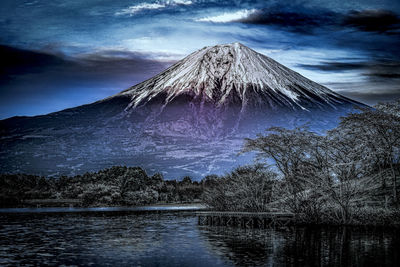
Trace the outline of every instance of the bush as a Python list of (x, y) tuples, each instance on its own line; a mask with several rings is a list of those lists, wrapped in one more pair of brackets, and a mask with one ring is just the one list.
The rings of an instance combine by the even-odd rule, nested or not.
[(274, 185), (276, 182), (276, 174), (269, 169), (264, 167), (261, 165), (255, 165), (253, 166), (249, 166), (239, 167), (231, 173), (219, 178), (214, 178), (208, 180), (207, 183), (214, 185), (213, 186), (206, 188), (203, 197), (203, 201), (209, 206), (217, 210), (242, 211), (249, 211), (260, 212), (269, 210), (268, 204), (274, 199)]

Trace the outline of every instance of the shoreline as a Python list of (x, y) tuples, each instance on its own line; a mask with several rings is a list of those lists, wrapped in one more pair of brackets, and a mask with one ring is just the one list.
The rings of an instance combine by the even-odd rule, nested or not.
[(15, 213), (63, 213), (86, 212), (148, 212), (155, 211), (153, 212), (174, 211), (193, 211), (206, 210), (207, 208), (206, 206), (200, 203), (190, 203), (176, 204), (168, 203), (166, 204), (162, 204), (130, 206), (101, 206), (79, 207), (16, 207), (0, 208), (0, 214)]
[[(53, 214), (82, 213), (94, 213), (98, 212), (102, 213), (123, 212), (131, 213), (150, 212), (200, 212), (212, 212), (214, 211), (205, 205), (205, 204), (198, 202), (192, 203), (169, 203), (151, 204), (131, 206), (101, 206), (103, 205), (84, 207), (16, 207), (0, 208), (0, 215), (15, 214), (48, 214), (55, 213)], [(357, 222), (340, 224), (325, 220), (320, 221), (319, 223), (308, 221), (299, 218), (290, 224), (290, 226), (301, 227), (365, 227), (370, 228), (383, 227), (400, 228), (400, 221), (396, 220), (391, 221), (388, 224), (388, 220), (384, 221), (380, 220), (368, 220), (368, 223), (359, 221)], [(387, 213), (397, 213), (397, 211), (392, 210), (388, 210)], [(197, 218), (199, 215), (195, 213)], [(230, 228), (233, 226), (225, 226)], [(396, 218), (399, 215), (395, 215)]]

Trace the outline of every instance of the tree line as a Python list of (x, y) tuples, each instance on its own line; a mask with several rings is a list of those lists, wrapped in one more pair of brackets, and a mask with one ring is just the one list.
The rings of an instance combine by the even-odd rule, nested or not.
[(56, 178), (48, 178), (34, 175), (18, 174), (4, 174), (0, 175), (0, 202), (2, 207), (10, 207), (23, 206), (26, 200), (37, 199), (80, 199), (83, 206), (94, 206), (139, 205), (159, 203), (180, 203), (200, 201), (203, 184), (196, 181), (187, 176), (180, 181), (174, 180), (164, 180), (162, 175), (159, 173), (149, 176), (141, 167), (130, 167), (117, 166), (97, 172), (87, 173), (73, 177), (63, 176)]

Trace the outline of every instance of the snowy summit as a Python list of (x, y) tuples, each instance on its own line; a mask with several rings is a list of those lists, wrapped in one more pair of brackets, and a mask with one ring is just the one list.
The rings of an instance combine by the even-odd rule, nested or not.
[(207, 102), (212, 102), (219, 106), (229, 104), (233, 101), (239, 101), (243, 105), (268, 105), (272, 108), (284, 106), (294, 109), (301, 109), (306, 110), (310, 107), (322, 107), (327, 106), (334, 108), (338, 104), (352, 101), (336, 93), (321, 85), (316, 83), (293, 71), (272, 59), (236, 42), (236, 43), (205, 47), (189, 55), (153, 78), (149, 79), (122, 92), (117, 95), (129, 95), (132, 100), (128, 108), (134, 108), (147, 103), (157, 96), (163, 95), (166, 104), (174, 100), (179, 95), (189, 95), (196, 99)]

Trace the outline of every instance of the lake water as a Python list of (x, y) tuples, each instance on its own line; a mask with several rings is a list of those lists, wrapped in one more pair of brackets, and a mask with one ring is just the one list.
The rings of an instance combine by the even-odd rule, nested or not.
[(182, 211), (170, 210), (158, 211), (134, 210), (101, 208), (96, 210), (63, 211), (39, 212), (18, 210), (8, 213), (4, 210), (0, 211), (0, 266), (36, 266), (40, 265), (91, 266), (264, 266), (400, 266), (400, 231), (395, 229), (325, 228), (294, 228), (274, 230), (247, 230), (220, 227), (198, 226), (196, 217), (191, 210)]

